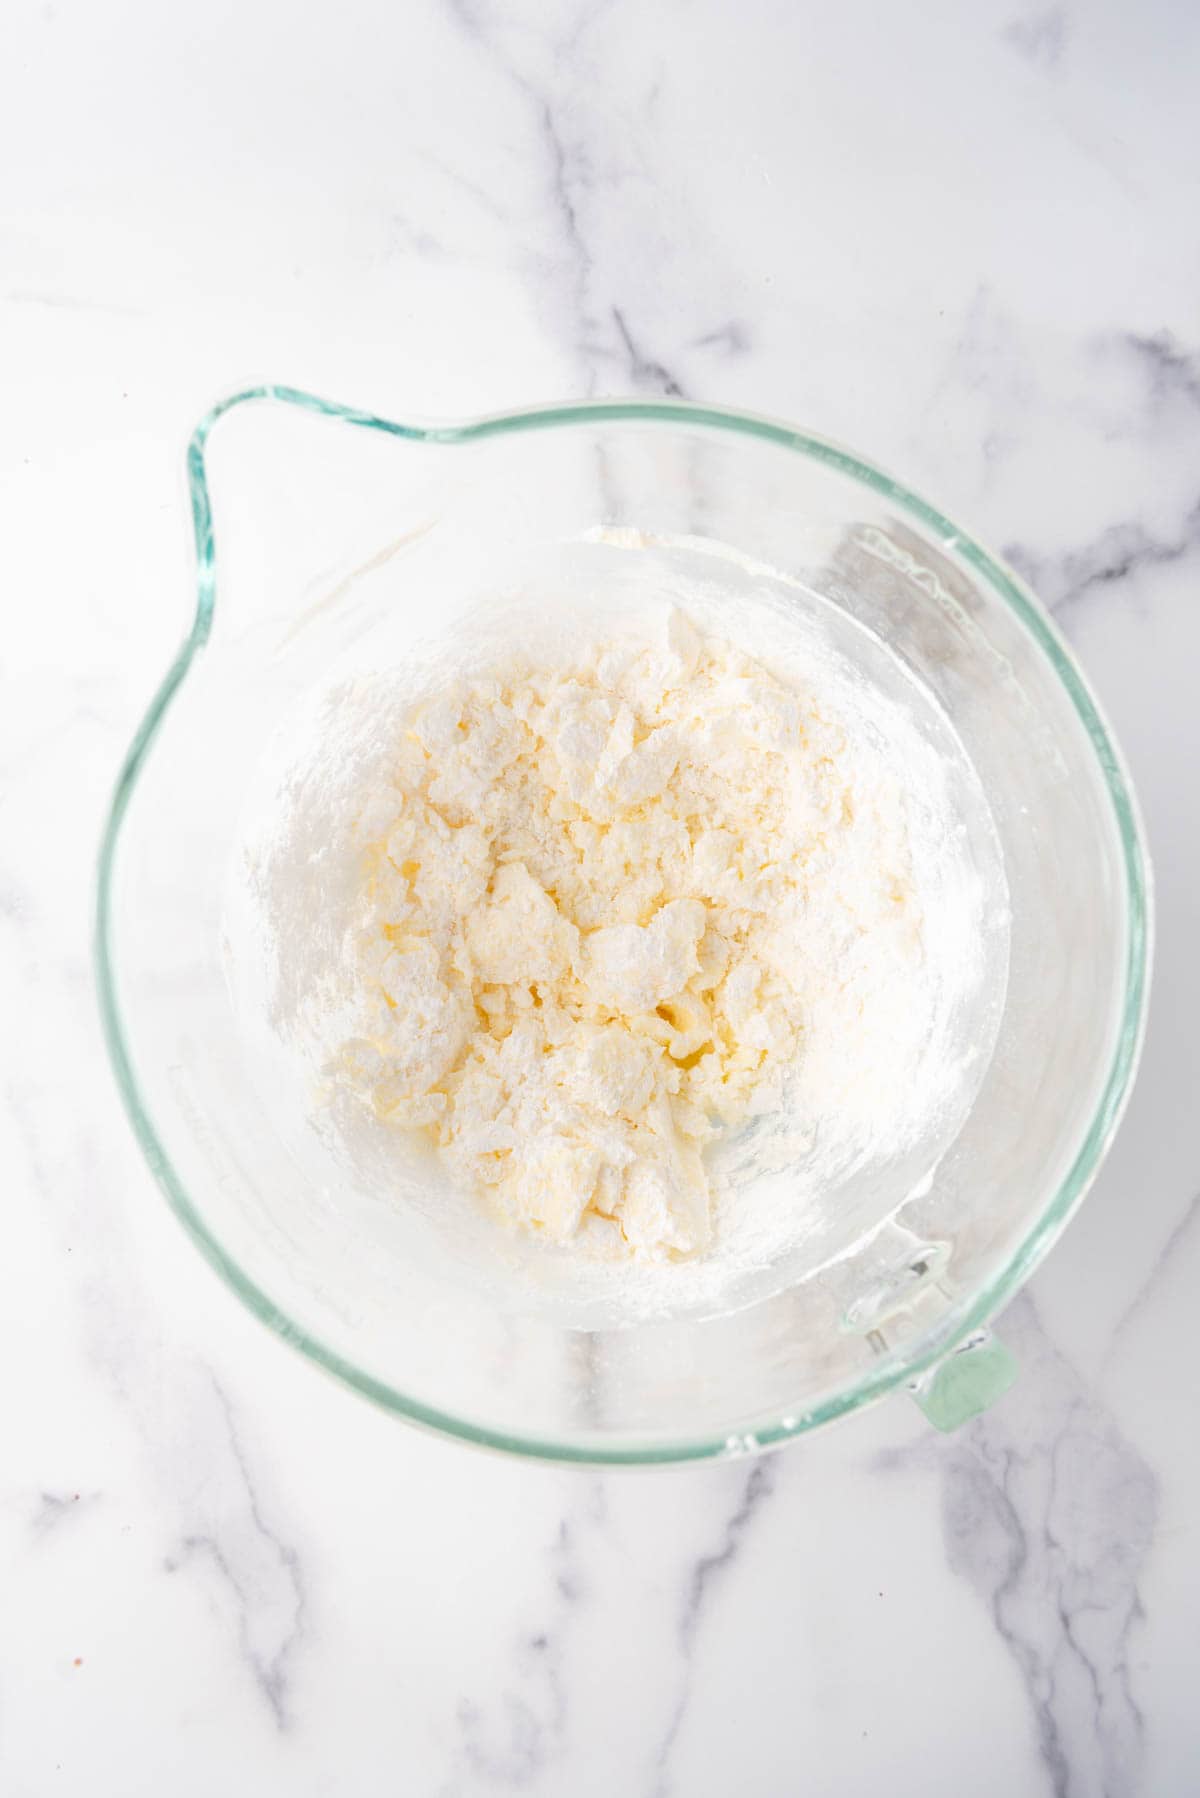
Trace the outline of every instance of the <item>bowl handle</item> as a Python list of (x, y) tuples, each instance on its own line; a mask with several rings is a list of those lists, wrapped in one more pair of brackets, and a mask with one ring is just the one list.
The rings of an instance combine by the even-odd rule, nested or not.
[(952, 1432), (988, 1408), (1010, 1388), (1016, 1379), (1018, 1368), (1016, 1361), (1006, 1346), (985, 1327), (972, 1333), (949, 1355), (909, 1383), (908, 1390), (930, 1423), (941, 1432)]

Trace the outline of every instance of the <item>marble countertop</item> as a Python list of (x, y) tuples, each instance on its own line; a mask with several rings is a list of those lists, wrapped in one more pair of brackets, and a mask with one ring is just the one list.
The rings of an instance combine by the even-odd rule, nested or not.
[[(1175, 4), (784, 5), (582, 0), (348, 0), (340, 8), (13, 0), (0, 67), (0, 474), (6, 647), (0, 733), (0, 993), (3, 999), (0, 1548), (0, 1789), (6, 1797), (381, 1794), (715, 1794), (1189, 1795), (1200, 1787), (1200, 1710), (1193, 1691), (1200, 1584), (1200, 1437), (1192, 1337), (1200, 1278), (1200, 956), (1196, 953), (1200, 626), (1200, 12)], [(192, 593), (181, 452), (192, 423), (217, 395), (268, 377), (400, 415), (459, 415), (569, 395), (665, 391), (792, 417), (893, 467), (1023, 568), (1076, 646), (1128, 751), (1158, 874), (1159, 958), (1142, 1076), (1115, 1149), (1079, 1219), (1002, 1323), (1023, 1377), (989, 1416), (942, 1439), (901, 1399), (762, 1461), (635, 1475), (573, 1473), (492, 1459), (409, 1430), (324, 1380), (254, 1322), (201, 1262), (161, 1201), (118, 1106), (95, 1019), (88, 946), (94, 845), (119, 757), (182, 632)]]

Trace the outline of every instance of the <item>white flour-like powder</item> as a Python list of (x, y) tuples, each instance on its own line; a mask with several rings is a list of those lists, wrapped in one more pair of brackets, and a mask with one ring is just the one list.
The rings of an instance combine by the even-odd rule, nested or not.
[(715, 1149), (750, 1118), (836, 1119), (836, 1140), (874, 1140), (901, 1126), (936, 1026), (940, 983), (930, 975), (925, 912), (914, 878), (905, 793), (897, 773), (812, 690), (794, 689), (727, 644), (702, 634), (676, 609), (655, 642), (624, 636), (553, 667), (507, 662), (430, 694), (404, 718), (382, 780), (358, 796), (352, 828), (360, 866), (352, 929), (359, 1014), (331, 1069), (389, 1129), (427, 1132), (448, 1168), (499, 1220), (603, 1259), (674, 1260), (703, 1254), (713, 1235)]
[(923, 1185), (958, 1132), (987, 1066), (1004, 1000), (1008, 926), (1002, 862), (979, 782), (941, 711), (874, 637), (766, 572), (682, 543), (667, 572), (640, 542), (598, 568), (588, 605), (598, 622), (586, 648), (551, 592), (507, 590), (446, 632), (333, 672), (289, 717), (252, 781), (225, 912), (231, 983), (267, 1110), (300, 1159), (320, 1154), (331, 1205), (342, 1187), (369, 1233), (363, 1201), (412, 1221), (410, 1254), (436, 1256), (495, 1303), (601, 1328), (655, 1316), (712, 1315), (792, 1284), (846, 1252)]

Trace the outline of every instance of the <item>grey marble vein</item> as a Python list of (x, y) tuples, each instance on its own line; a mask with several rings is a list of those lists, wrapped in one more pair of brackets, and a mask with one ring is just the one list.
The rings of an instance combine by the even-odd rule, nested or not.
[[(142, 1293), (131, 1265), (121, 1265), (117, 1300), (108, 1292), (109, 1264), (122, 1261), (123, 1236), (105, 1153), (98, 1152), (88, 1128), (52, 1129), (44, 1124), (36, 1097), (10, 1081), (8, 1109), (23, 1138), (30, 1180), (49, 1217), (55, 1215), (69, 1193), (76, 1204), (86, 1194), (89, 1255), (79, 1277), (78, 1302), (82, 1335), (90, 1367), (116, 1396), (138, 1436), (168, 1511), (177, 1546), (163, 1561), (169, 1573), (198, 1558), (213, 1567), (232, 1612), (243, 1659), (280, 1730), (290, 1721), (290, 1666), (305, 1627), (306, 1588), (298, 1552), (268, 1520), (228, 1393), (214, 1371), (198, 1357), (172, 1351)], [(54, 1527), (59, 1514), (52, 1497), (45, 1527)], [(75, 1233), (75, 1219), (62, 1216), (63, 1237)]]
[(1110, 1365), (1129, 1332), (1143, 1320), (1155, 1299), (1162, 1280), (1175, 1266), (1179, 1253), (1200, 1224), (1200, 1189), (1194, 1193), (1141, 1283), (1113, 1327), (1105, 1357), (1105, 1368)]
[(503, 26), (486, 8), (460, 0), (450, 0), (449, 10), (458, 23), (529, 106), (542, 152), (555, 250), (552, 262), (560, 312), (565, 312), (574, 354), (588, 357), (595, 329), (590, 314), (588, 292), (594, 256), (582, 230), (579, 203), (589, 184), (589, 174), (578, 144), (567, 136), (564, 122), (560, 121), (557, 94), (536, 82), (523, 66), (524, 61), (505, 38)]
[[(609, 112), (603, 111), (593, 134), (583, 105), (573, 99), (561, 71), (571, 69), (583, 38), (595, 29), (608, 7), (586, 7), (556, 32), (549, 21), (543, 26), (541, 48), (548, 52), (550, 72), (538, 79), (529, 69), (534, 57), (517, 40), (507, 16), (461, 0), (451, 0), (450, 12), (530, 106), (543, 157), (554, 253), (536, 259), (540, 288), (548, 273), (557, 296), (556, 308), (573, 357), (579, 364), (589, 393), (597, 390), (599, 369), (613, 366), (632, 389), (684, 396), (684, 383), (656, 350), (650, 350), (629, 321), (630, 299), (601, 267), (588, 210), (612, 178), (597, 168), (597, 146), (611, 150)], [(728, 352), (742, 341), (735, 326), (732, 340), (718, 330), (702, 343), (716, 342)]]
[(31, 1534), (38, 1539), (47, 1537), (89, 1510), (100, 1498), (100, 1493), (60, 1492), (44, 1490), (38, 1493), (30, 1524)]
[(518, 83), (534, 103), (539, 131), (547, 157), (550, 191), (554, 212), (560, 227), (559, 238), (566, 251), (566, 263), (571, 306), (581, 341), (586, 342), (589, 332), (587, 292), (593, 257), (581, 229), (577, 190), (586, 184), (586, 169), (563, 135), (550, 100), (539, 94), (521, 77), (517, 77)]
[(1029, 13), (1010, 22), (1002, 31), (1002, 39), (1020, 58), (1041, 71), (1052, 74), (1061, 70), (1068, 39), (1069, 22), (1065, 6), (1053, 5)]
[(684, 388), (677, 378), (661, 361), (648, 355), (635, 340), (622, 310), (614, 304), (610, 310), (626, 357), (631, 382), (636, 389), (661, 392), (669, 396), (686, 397)]
[(653, 1789), (654, 1798), (667, 1798), (673, 1787), (670, 1762), (690, 1705), (696, 1643), (711, 1606), (713, 1593), (734, 1568), (748, 1533), (775, 1489), (776, 1462), (762, 1459), (753, 1465), (743, 1483), (736, 1507), (727, 1520), (718, 1547), (695, 1562), (689, 1574), (679, 1618), (677, 1634), (683, 1667), (682, 1684), (666, 1731), (657, 1753)]
[(240, 1652), (280, 1731), (289, 1726), (291, 1662), (306, 1627), (307, 1591), (298, 1552), (267, 1520), (240, 1437), (229, 1396), (210, 1368), (207, 1374), (219, 1414), (228, 1460), (224, 1484), (233, 1487), (202, 1507), (203, 1527), (190, 1528), (181, 1536), (178, 1551), (164, 1560), (164, 1571), (174, 1573), (198, 1558), (210, 1563), (233, 1604)]
[(1136, 518), (1112, 524), (1087, 543), (1057, 556), (1042, 556), (1018, 543), (1006, 545), (1004, 553), (1008, 561), (1029, 583), (1054, 615), (1062, 616), (1098, 590), (1114, 587), (1151, 569), (1191, 559), (1200, 549), (1200, 499), (1188, 509), (1176, 532), (1166, 538), (1153, 534)]
[(1178, 398), (1200, 408), (1200, 354), (1189, 353), (1171, 331), (1164, 329), (1150, 334), (1127, 333), (1119, 340), (1127, 347), (1149, 378), (1151, 397), (1158, 402), (1172, 398)]
[(692, 339), (692, 347), (718, 351), (729, 357), (746, 355), (750, 350), (753, 342), (751, 330), (745, 320), (734, 318)]
[(606, 1501), (602, 1478), (581, 1479), (581, 1503), (562, 1518), (549, 1556), (550, 1592), (539, 1622), (523, 1630), (512, 1647), (508, 1676), (498, 1689), (482, 1697), (463, 1697), (457, 1705), (458, 1748), (456, 1776), (442, 1790), (447, 1795), (461, 1790), (463, 1780), (516, 1789), (533, 1785), (563, 1754), (568, 1716), (566, 1658), (569, 1639), (588, 1595), (585, 1561), (590, 1542), (606, 1523)]
[(917, 1459), (938, 1469), (941, 1481), (943, 1526), (949, 1565), (983, 1601), (1025, 1688), (1048, 1791), (1056, 1798), (1123, 1798), (1139, 1789), (1145, 1745), (1145, 1721), (1131, 1670), (1132, 1646), (1145, 1617), (1140, 1580), (1157, 1528), (1159, 1497), (1157, 1476), (1094, 1392), (1048, 1338), (1027, 1293), (1006, 1314), (1001, 1329), (1021, 1361), (1021, 1378), (995, 1409), (957, 1436), (886, 1460)]

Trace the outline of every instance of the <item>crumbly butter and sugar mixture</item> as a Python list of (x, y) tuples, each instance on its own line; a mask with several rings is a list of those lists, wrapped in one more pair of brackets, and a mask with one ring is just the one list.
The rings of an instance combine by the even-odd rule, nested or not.
[(711, 1197), (703, 1150), (726, 1127), (782, 1106), (789, 1082), (804, 1075), (807, 1027), (823, 1015), (851, 1028), (885, 966), (921, 957), (901, 793), (856, 787), (857, 760), (842, 724), (726, 643), (701, 635), (675, 611), (658, 642), (614, 640), (568, 666), (506, 666), (434, 695), (410, 714), (384, 789), (371, 795), (356, 823), (363, 873), (356, 955), (364, 1001), (361, 1034), (343, 1046), (338, 1069), (386, 1121), (429, 1132), (451, 1169), (503, 1220), (610, 1257), (678, 1258), (700, 1252), (709, 1242)]

